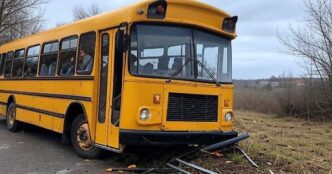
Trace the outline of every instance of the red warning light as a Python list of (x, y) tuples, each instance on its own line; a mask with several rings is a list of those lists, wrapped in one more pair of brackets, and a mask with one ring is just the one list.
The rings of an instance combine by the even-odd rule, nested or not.
[(156, 13), (161, 15), (165, 13), (165, 10), (163, 6), (161, 5), (159, 5), (156, 10)]

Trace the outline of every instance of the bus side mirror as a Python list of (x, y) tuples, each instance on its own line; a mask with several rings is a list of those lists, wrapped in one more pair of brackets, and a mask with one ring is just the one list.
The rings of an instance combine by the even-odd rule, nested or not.
[(128, 50), (129, 44), (129, 35), (124, 33), (126, 32), (122, 30), (119, 30), (116, 34), (116, 47), (117, 51), (121, 52), (122, 53), (126, 52)]

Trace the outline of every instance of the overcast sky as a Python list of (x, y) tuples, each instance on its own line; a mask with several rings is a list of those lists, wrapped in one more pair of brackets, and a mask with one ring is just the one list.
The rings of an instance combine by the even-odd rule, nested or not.
[[(238, 32), (238, 37), (233, 44), (233, 75), (234, 79), (244, 79), (267, 78), (280, 75), (284, 73), (288, 74), (299, 75), (303, 74), (303, 70), (300, 66), (300, 59), (295, 57), (289, 56), (284, 53), (284, 48), (279, 42), (277, 36), (278, 31), (281, 33), (286, 32), (290, 24), (296, 26), (303, 19), (304, 13), (303, 0), (201, 0), (204, 2), (221, 9), (233, 15), (239, 15)], [(80, 4), (83, 6), (89, 5), (93, 0), (50, 0), (46, 8), (45, 12), (47, 23), (46, 27), (51, 28), (55, 27), (57, 23), (68, 22), (72, 20), (72, 10), (75, 5)], [(107, 11), (122, 7), (138, 0), (95, 0), (93, 1), (98, 3), (102, 11)]]

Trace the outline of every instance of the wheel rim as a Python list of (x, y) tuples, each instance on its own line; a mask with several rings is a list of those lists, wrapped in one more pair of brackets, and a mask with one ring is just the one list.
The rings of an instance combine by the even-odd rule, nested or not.
[(15, 120), (15, 109), (13, 108), (12, 107), (9, 111), (8, 116), (9, 124), (12, 125), (14, 124)]
[(85, 150), (89, 150), (93, 147), (91, 143), (90, 135), (88, 125), (89, 124), (86, 123), (82, 124), (79, 128), (76, 133), (77, 135), (76, 139), (78, 144), (79, 145), (81, 149)]

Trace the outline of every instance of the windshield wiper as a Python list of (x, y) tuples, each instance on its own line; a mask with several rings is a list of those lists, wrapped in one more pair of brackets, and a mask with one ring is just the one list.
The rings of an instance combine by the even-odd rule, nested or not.
[(210, 77), (212, 80), (213, 78), (213, 80), (217, 86), (221, 86), (221, 85), (218, 81), (213, 75), (205, 66), (203, 63), (198, 60), (196, 60), (192, 58), (188, 58), (188, 59), (176, 72), (171, 75), (171, 77), (165, 82), (169, 82), (168, 83), (172, 81), (178, 74), (182, 72), (185, 66), (192, 60), (202, 67), (203, 70), (207, 72), (207, 73)]
[(188, 58), (184, 64), (178, 69), (177, 69), (175, 73), (174, 72), (166, 82), (169, 83), (178, 75), (182, 72), (185, 66), (187, 66), (187, 65), (191, 60), (195, 60), (191, 58)]
[(210, 77), (212, 80), (213, 78), (213, 80), (216, 84), (217, 86), (221, 86), (221, 85), (218, 81), (213, 75), (205, 66), (203, 63), (198, 60), (194, 60), (197, 64), (201, 66), (203, 70), (205, 70)]

